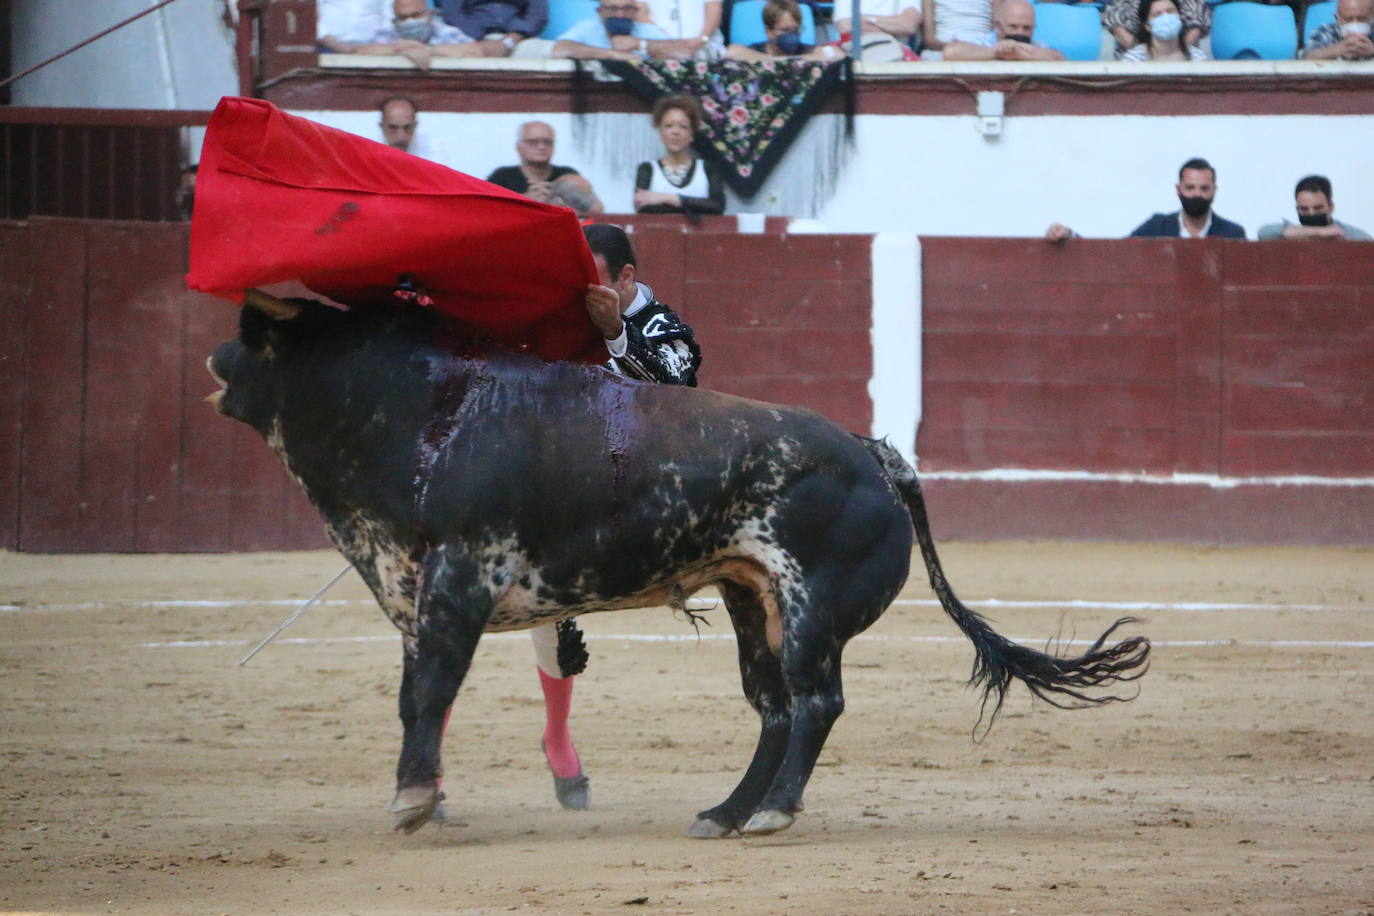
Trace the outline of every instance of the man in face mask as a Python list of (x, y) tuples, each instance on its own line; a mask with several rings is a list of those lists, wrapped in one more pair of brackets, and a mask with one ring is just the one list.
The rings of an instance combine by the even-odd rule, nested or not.
[(597, 9), (598, 18), (580, 21), (563, 33), (553, 45), (552, 57), (561, 58), (629, 60), (650, 58), (686, 60), (692, 57), (701, 46), (696, 40), (673, 39), (655, 24), (639, 20), (640, 8), (633, 0), (602, 0)]
[(1374, 0), (1339, 0), (1336, 20), (1318, 29), (1308, 41), (1302, 53), (1303, 58), (1311, 60), (1335, 59), (1352, 60), (1368, 60), (1374, 57), (1374, 43), (1371, 39), (1371, 26), (1374, 22)]
[(1247, 236), (1243, 227), (1214, 213), (1212, 207), (1217, 188), (1215, 171), (1207, 160), (1195, 157), (1184, 163), (1180, 170), (1176, 189), (1182, 209), (1171, 213), (1156, 213), (1132, 232), (1131, 237), (1175, 237), (1190, 238), (1213, 237), (1243, 239)]
[(1298, 225), (1285, 220), (1261, 227), (1258, 234), (1259, 239), (1340, 239), (1364, 241), (1374, 240), (1367, 232), (1334, 219), (1331, 182), (1325, 176), (1311, 175), (1300, 180), (1295, 189), (1295, 200), (1298, 217)]
[(355, 45), (351, 53), (370, 54), (398, 54), (406, 57), (422, 69), (428, 69), (435, 57), (483, 57), (480, 46), (459, 29), (435, 18), (434, 13), (425, 0), (394, 0), (392, 5), (393, 15), (390, 25), (379, 30), (370, 43)]
[(1055, 49), (1032, 43), (1035, 21), (1034, 7), (1026, 0), (1005, 0), (993, 21), (994, 29), (977, 40), (951, 41), (944, 45), (944, 59), (949, 61), (972, 60), (1039, 61), (1064, 61), (1064, 55)]

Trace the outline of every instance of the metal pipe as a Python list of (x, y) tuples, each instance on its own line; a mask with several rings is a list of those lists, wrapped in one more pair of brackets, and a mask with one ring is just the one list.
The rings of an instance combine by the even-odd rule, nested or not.
[(9, 77), (0, 82), (0, 90), (22, 78), (59, 60), (109, 34), (137, 20), (170, 4), (176, 0), (161, 0), (155, 5), (132, 16), (27, 69), (20, 73)]

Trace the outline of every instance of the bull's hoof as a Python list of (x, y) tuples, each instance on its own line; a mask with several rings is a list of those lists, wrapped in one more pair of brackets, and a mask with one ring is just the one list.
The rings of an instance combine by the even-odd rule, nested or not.
[(394, 829), (409, 834), (415, 832), (432, 818), (439, 801), (439, 793), (435, 787), (414, 786), (399, 790), (386, 809), (394, 815)]
[(741, 830), (743, 834), (756, 836), (772, 834), (786, 829), (794, 823), (796, 817), (791, 813), (774, 810), (761, 810), (754, 813)]
[(569, 778), (553, 777), (555, 796), (563, 808), (571, 810), (585, 810), (589, 807), (590, 799), (589, 778), (581, 772), (577, 776)]
[(707, 817), (699, 816), (687, 832), (687, 837), (701, 839), (718, 839), (727, 837), (735, 832), (735, 828), (720, 823)]

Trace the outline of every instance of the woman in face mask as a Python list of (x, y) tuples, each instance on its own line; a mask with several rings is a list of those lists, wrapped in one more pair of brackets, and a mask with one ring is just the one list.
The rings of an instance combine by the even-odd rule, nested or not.
[(633, 204), (637, 213), (685, 213), (694, 218), (701, 214), (722, 214), (724, 209), (724, 189), (718, 171), (696, 156), (692, 148), (693, 137), (702, 127), (702, 113), (698, 102), (690, 96), (669, 96), (658, 99), (653, 108), (652, 119), (665, 151), (659, 159), (638, 164)]
[(846, 55), (841, 49), (831, 45), (814, 46), (803, 43), (801, 35), (802, 14), (797, 0), (769, 0), (762, 13), (766, 40), (752, 45), (731, 44), (724, 55), (726, 59), (753, 61), (781, 58), (827, 61), (839, 60)]
[[(1147, 44), (1153, 35), (1147, 27), (1149, 17), (1147, 4), (1143, 10), (1140, 0), (1109, 0), (1102, 13), (1103, 24), (1115, 38), (1117, 46), (1116, 59), (1121, 59), (1128, 50), (1142, 44)], [(1212, 10), (1205, 0), (1175, 0), (1176, 10), (1182, 21), (1181, 41), (1183, 45), (1190, 46), (1198, 45), (1210, 29)]]
[(1124, 61), (1210, 61), (1210, 56), (1198, 46), (1183, 43), (1183, 21), (1174, 0), (1139, 0), (1138, 10), (1140, 23), (1137, 33), (1138, 44), (1126, 51), (1120, 59)]

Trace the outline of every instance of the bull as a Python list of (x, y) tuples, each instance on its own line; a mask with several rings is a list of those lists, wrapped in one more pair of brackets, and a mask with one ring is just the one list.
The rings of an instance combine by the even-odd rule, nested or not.
[(718, 587), (735, 631), (744, 695), (762, 721), (756, 748), (743, 778), (723, 802), (698, 814), (688, 834), (702, 838), (771, 833), (791, 826), (827, 734), (842, 711), (841, 656), (847, 642), (875, 622), (906, 583), (914, 532), (933, 588), (946, 612), (975, 646), (972, 681), (994, 719), (1013, 679), (1058, 707), (1127, 699), (1093, 690), (1142, 676), (1150, 645), (1141, 635), (1108, 645), (1120, 619), (1080, 657), (1054, 656), (1008, 641), (956, 598), (941, 570), (915, 470), (885, 443), (847, 433), (813, 412), (713, 392), (630, 381), (599, 367), (454, 346), (446, 320), (426, 308), (339, 310), (307, 300), (279, 300), (251, 291), (236, 340), (221, 345), (209, 359), (220, 413), (249, 424), (265, 437), (322, 515), (332, 539), (360, 574), (404, 640), (399, 708), (404, 731), (391, 810), (397, 829), (412, 832), (432, 818), (438, 801), (444, 721), (484, 632), (511, 630), (594, 612), (678, 603), (706, 585)]

